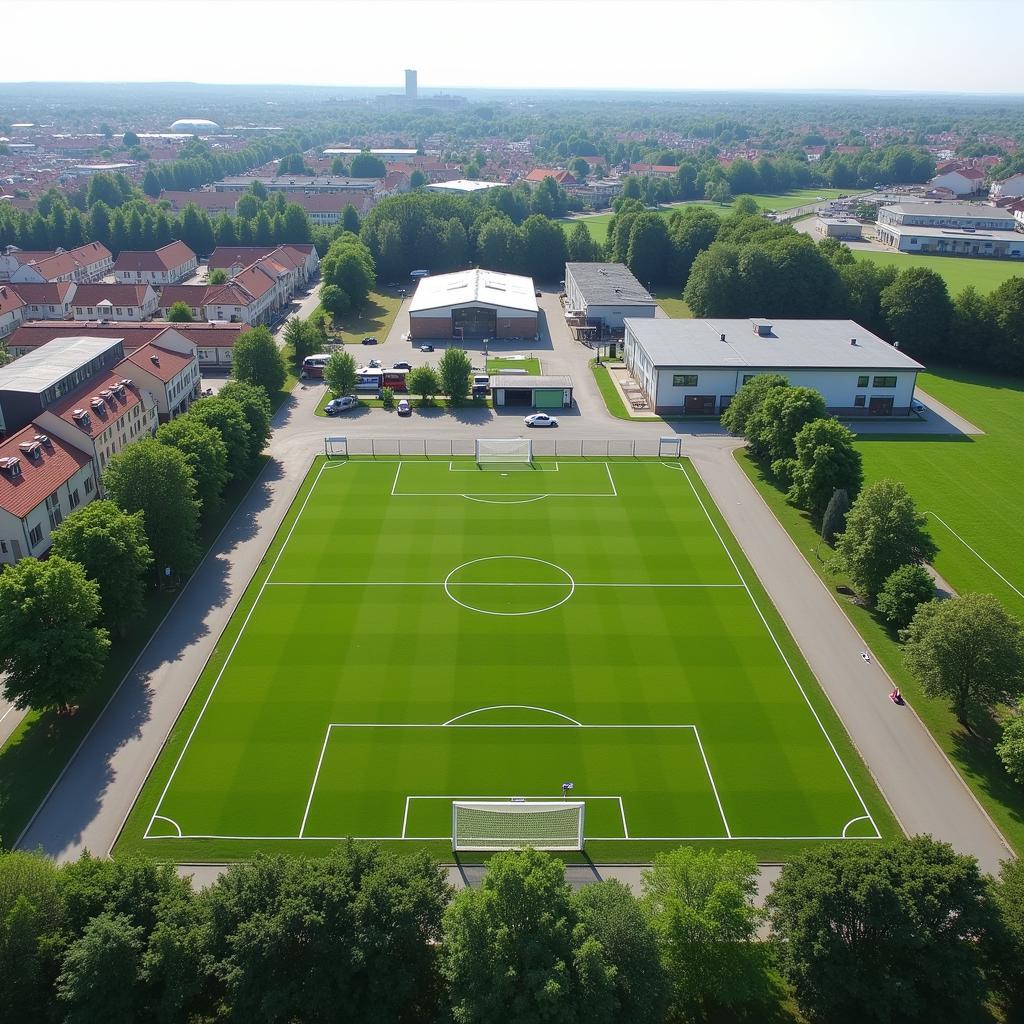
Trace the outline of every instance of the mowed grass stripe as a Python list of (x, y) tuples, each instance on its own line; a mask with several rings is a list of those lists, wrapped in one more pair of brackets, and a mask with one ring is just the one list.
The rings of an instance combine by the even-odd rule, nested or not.
[[(524, 506), (479, 505), (448, 494), (410, 501), (389, 495), (396, 465), (355, 462), (323, 474), (269, 582), (328, 582), (341, 570), (355, 579), (406, 581), (415, 569), (430, 587), (267, 586), (159, 808), (147, 786), (130, 832), (147, 808), (174, 820), (187, 835), (297, 836), (329, 722), (440, 723), (477, 708), (511, 703), (550, 708), (589, 724), (693, 724), (700, 731), (734, 834), (774, 836), (839, 835), (845, 823), (862, 813), (857, 797), (793, 681), (683, 475), (655, 462), (613, 464), (618, 500), (556, 497)], [(436, 583), (455, 566), (496, 551), (545, 558), (585, 582), (707, 581), (710, 587), (582, 587), (553, 612), (503, 619), (458, 607)], [(706, 779), (648, 778), (651, 768), (626, 755), (614, 768), (628, 808), (656, 823), (646, 835), (706, 836), (698, 810), (712, 795)], [(420, 757), (389, 759), (387, 768), (357, 790), (387, 802), (417, 793), (423, 767)], [(316, 814), (339, 822), (343, 834), (375, 835), (351, 808), (315, 800)], [(444, 784), (475, 778), (485, 767), (446, 747)], [(689, 815), (670, 808), (691, 781), (703, 793)], [(154, 788), (183, 739), (177, 730), (151, 783)], [(595, 463), (562, 463), (558, 475), (591, 474)], [(535, 767), (554, 786), (561, 766), (539, 760)], [(597, 762), (581, 731), (581, 770)], [(197, 843), (188, 856), (226, 849), (231, 845)], [(153, 834), (173, 834), (173, 826), (157, 820)], [(437, 463), (436, 475), (452, 478), (446, 463)], [(527, 582), (517, 562), (514, 583)]]

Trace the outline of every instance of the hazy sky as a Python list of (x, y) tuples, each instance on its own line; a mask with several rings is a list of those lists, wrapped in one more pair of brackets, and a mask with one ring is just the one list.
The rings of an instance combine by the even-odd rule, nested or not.
[[(0, 0), (0, 14), (20, 22), (19, 41), (5, 48), (0, 81), (172, 81), (399, 86), (404, 67), (418, 68), (421, 87), (569, 87), (659, 89), (878, 89), (959, 92), (1023, 92), (1024, 76), (1013, 42), (1024, 4), (1015, 0), (653, 0), (241, 0)], [(1011, 50), (997, 55), (990, 44), (999, 41), (1002, 24)]]

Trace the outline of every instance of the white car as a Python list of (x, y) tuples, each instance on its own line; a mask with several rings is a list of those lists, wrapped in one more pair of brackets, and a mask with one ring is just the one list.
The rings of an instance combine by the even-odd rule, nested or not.
[(350, 409), (358, 407), (358, 397), (349, 395), (333, 399), (324, 407), (324, 412), (329, 416), (337, 415)]
[(525, 417), (524, 422), (527, 427), (558, 427), (559, 422), (556, 418), (544, 413), (537, 413)]
[(382, 367), (381, 360), (375, 358), (370, 360), (368, 366), (372, 369), (377, 369)]

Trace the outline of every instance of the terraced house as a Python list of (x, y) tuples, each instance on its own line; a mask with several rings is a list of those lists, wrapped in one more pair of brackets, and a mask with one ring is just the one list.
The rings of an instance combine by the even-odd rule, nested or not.
[(128, 284), (147, 283), (156, 287), (181, 281), (193, 274), (198, 266), (197, 255), (183, 241), (175, 241), (153, 251), (122, 251), (114, 264), (114, 277), (119, 283)]

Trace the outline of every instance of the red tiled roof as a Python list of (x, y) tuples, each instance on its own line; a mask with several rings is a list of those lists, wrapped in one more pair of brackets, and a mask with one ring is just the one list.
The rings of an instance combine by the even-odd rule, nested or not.
[(102, 302), (107, 301), (116, 306), (142, 306), (146, 298), (146, 293), (151, 287), (147, 284), (84, 284), (78, 286), (73, 302), (76, 307), (94, 307)]
[(577, 179), (569, 172), (565, 170), (556, 170), (540, 168), (535, 168), (526, 175), (524, 180), (541, 182), (547, 177), (552, 177), (559, 184), (575, 184)]
[[(46, 411), (54, 414), (93, 438), (122, 417), (126, 412), (143, 401), (137, 385), (124, 387), (123, 396), (111, 389), (126, 377), (124, 360), (104, 375), (98, 376), (52, 405), (48, 406)], [(101, 407), (93, 407), (92, 402), (104, 390), (110, 390), (110, 399), (103, 398)], [(86, 417), (76, 419), (73, 413), (79, 409), (84, 410)]]
[(248, 267), (258, 260), (275, 251), (276, 246), (219, 246), (210, 254), (208, 265), (210, 269), (229, 269), (233, 266), (239, 266)]
[[(69, 253), (60, 253), (42, 259), (26, 261), (45, 281), (52, 281), (60, 277), (73, 274), (79, 265)], [(23, 261), (22, 266), (27, 265)]]
[(115, 367), (116, 371), (123, 372), (125, 376), (130, 376), (130, 371), (126, 368), (126, 364), (131, 364), (143, 369), (164, 382), (168, 382), (194, 361), (193, 353), (180, 353), (154, 343), (148, 343), (126, 356), (124, 360)]
[(155, 321), (143, 323), (120, 322), (115, 325), (101, 324), (97, 321), (79, 321), (75, 322), (40, 320), (22, 323), (7, 340), (8, 347), (33, 350), (56, 338), (69, 337), (117, 337), (122, 339), (125, 352), (130, 352), (156, 339), (166, 330), (172, 329), (197, 346), (231, 347), (242, 331), (249, 329), (246, 324), (178, 323)]
[(26, 303), (41, 305), (49, 304), (60, 305), (64, 303), (69, 292), (76, 286), (71, 282), (47, 282), (43, 283), (24, 283), (11, 285), (21, 296)]
[[(16, 457), (19, 461), (20, 474), (13, 476), (5, 471), (0, 471), (0, 507), (18, 518), (22, 519), (91, 461), (86, 453), (48, 434), (36, 424), (30, 424), (0, 443), (0, 457)], [(19, 448), (21, 443), (33, 443), (36, 435), (48, 436), (48, 442), (39, 446), (40, 458), (31, 458)]]
[(23, 307), (25, 303), (22, 297), (15, 289), (8, 285), (0, 285), (0, 315), (13, 312)]
[(269, 271), (263, 268), (260, 262), (244, 269), (235, 276), (232, 283), (243, 288), (257, 299), (273, 287), (274, 281)]
[(195, 253), (182, 241), (174, 241), (159, 249), (151, 251), (121, 251), (114, 265), (114, 272), (120, 272), (174, 270), (196, 259)]

